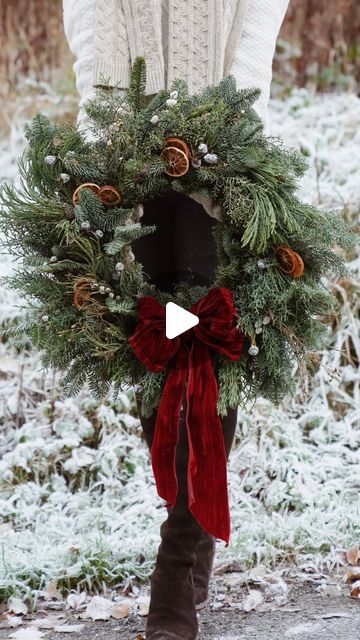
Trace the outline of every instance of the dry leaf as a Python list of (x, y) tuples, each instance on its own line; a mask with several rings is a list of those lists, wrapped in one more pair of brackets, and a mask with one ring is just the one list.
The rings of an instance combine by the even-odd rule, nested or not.
[(7, 607), (8, 605), (8, 611), (12, 612), (16, 614), (27, 614), (28, 612), (28, 608), (26, 604), (19, 598), (18, 598), (11, 596), (8, 600)]
[(79, 633), (85, 628), (85, 624), (70, 625), (65, 624), (54, 627), (54, 631), (56, 632), (63, 633)]
[(351, 569), (347, 572), (346, 573), (344, 577), (344, 582), (347, 583), (352, 583), (356, 581), (360, 580), (360, 567), (358, 568), (353, 568)]
[(288, 589), (287, 585), (283, 579), (278, 576), (268, 575), (264, 577), (264, 593), (266, 598), (273, 599), (277, 605), (287, 603)]
[(245, 566), (238, 561), (234, 560), (229, 562), (230, 561), (219, 563), (217, 563), (213, 571), (213, 575), (222, 575), (226, 573), (237, 572), (244, 572), (245, 570)]
[(360, 556), (359, 547), (358, 545), (353, 545), (350, 549), (346, 551), (346, 558), (349, 564), (353, 566), (357, 566), (358, 562)]
[(353, 583), (351, 591), (351, 597), (358, 598), (360, 597), (360, 581), (358, 581)]
[(336, 548), (338, 549), (334, 549), (333, 553), (334, 555), (339, 561), (342, 566), (344, 566), (348, 564), (348, 561), (346, 555), (346, 550), (341, 548)]
[(244, 598), (243, 605), (243, 610), (247, 612), (248, 612), (253, 609), (254, 609), (259, 605), (263, 603), (263, 596), (260, 591), (256, 590), (250, 590), (248, 595)]
[(73, 609), (77, 609), (80, 608), (85, 605), (87, 599), (87, 595), (85, 591), (83, 591), (79, 593), (70, 593), (67, 597), (66, 601), (67, 605), (67, 609), (69, 607)]
[(138, 595), (140, 591), (139, 587), (136, 585), (130, 582), (123, 588), (122, 592), (122, 595), (126, 596), (130, 593), (133, 593), (134, 595)]
[(80, 546), (75, 545), (71, 545), (65, 548), (67, 549), (65, 549), (68, 553), (73, 554), (71, 553), (76, 553), (80, 552)]
[(22, 628), (11, 634), (10, 634), (9, 638), (13, 638), (15, 640), (40, 640), (45, 637), (44, 633), (35, 627), (25, 627), (27, 628)]
[(60, 591), (57, 589), (57, 585), (58, 581), (56, 579), (52, 579), (46, 583), (45, 587), (42, 592), (42, 594), (45, 600), (60, 599), (62, 599), (62, 595)]
[(86, 611), (82, 614), (81, 618), (90, 618), (93, 620), (108, 620), (111, 616), (111, 610), (113, 603), (109, 600), (100, 596), (93, 596), (87, 606)]
[(40, 629), (52, 629), (60, 624), (63, 619), (64, 621), (65, 617), (63, 613), (62, 615), (54, 616), (50, 616), (42, 618), (38, 618), (33, 620), (29, 622), (29, 626), (34, 626)]
[[(23, 624), (23, 620), (22, 617), (9, 615), (10, 614), (5, 614), (3, 618), (3, 622), (0, 622), (0, 628), (15, 628)], [(0, 619), (2, 619), (2, 616), (0, 616)]]
[(111, 606), (110, 611), (111, 617), (112, 617), (116, 619), (121, 619), (127, 617), (129, 614), (129, 601), (125, 599), (124, 600), (116, 603), (112, 603)]
[(324, 583), (320, 585), (315, 589), (315, 590), (323, 595), (332, 596), (339, 596), (341, 593), (341, 589), (340, 585), (337, 585)]
[(139, 596), (136, 600), (137, 606), (138, 604), (138, 609), (137, 613), (141, 616), (145, 616), (148, 615), (150, 602), (150, 596), (144, 596), (146, 595), (142, 596)]

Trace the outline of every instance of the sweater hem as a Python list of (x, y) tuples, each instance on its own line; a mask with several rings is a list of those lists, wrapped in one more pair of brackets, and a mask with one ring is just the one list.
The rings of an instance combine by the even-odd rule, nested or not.
[(162, 66), (151, 67), (147, 65), (146, 70), (146, 77), (145, 94), (150, 95), (158, 93), (160, 90), (164, 89), (164, 67)]
[(130, 70), (129, 63), (121, 64), (100, 58), (95, 58), (93, 66), (92, 82), (93, 86), (105, 86), (108, 82), (110, 86), (121, 88), (125, 88), (129, 86), (130, 76)]

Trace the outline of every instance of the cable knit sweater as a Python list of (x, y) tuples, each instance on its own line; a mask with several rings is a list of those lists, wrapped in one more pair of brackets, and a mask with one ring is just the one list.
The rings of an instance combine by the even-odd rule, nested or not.
[(147, 63), (147, 75), (146, 94), (153, 94), (162, 88), (169, 88), (173, 79), (177, 77), (187, 80), (190, 93), (200, 90), (209, 84), (216, 84), (227, 73), (234, 74), (238, 88), (257, 87), (261, 88), (261, 95), (255, 106), (267, 129), (269, 123), (267, 110), (272, 72), (272, 63), (277, 36), (290, 0), (135, 0), (63, 0), (64, 29), (70, 48), (76, 59), (74, 66), (77, 86), (80, 96), (78, 125), (86, 121), (83, 107), (86, 101), (94, 95), (94, 88), (106, 77), (112, 85), (125, 89), (128, 85), (131, 65), (137, 55), (144, 55)]
[[(238, 89), (252, 87), (260, 87), (261, 95), (254, 106), (264, 123), (266, 133), (269, 125), (268, 108), (273, 58), (277, 36), (290, 0), (63, 0), (64, 29), (70, 48), (76, 59), (74, 66), (77, 87), (80, 97), (77, 127), (84, 130), (87, 139), (91, 139), (84, 107), (86, 101), (95, 96), (95, 87), (107, 79), (111, 85), (124, 89), (128, 87), (131, 65), (137, 55), (144, 55), (147, 65), (146, 93), (150, 95), (163, 88), (168, 88), (176, 77), (186, 79), (190, 93), (197, 92), (209, 84), (216, 84), (227, 73), (234, 75)], [(201, 204), (210, 216), (219, 220), (222, 216), (221, 208), (213, 203), (211, 196), (203, 196), (195, 191), (188, 195)]]

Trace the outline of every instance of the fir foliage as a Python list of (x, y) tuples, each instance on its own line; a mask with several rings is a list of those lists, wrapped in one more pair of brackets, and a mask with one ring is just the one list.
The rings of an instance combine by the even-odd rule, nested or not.
[[(41, 113), (24, 129), (29, 146), (19, 159), (20, 189), (6, 183), (1, 189), (0, 225), (7, 250), (21, 262), (7, 283), (24, 294), (27, 321), (9, 326), (7, 332), (19, 344), (30, 344), (43, 351), (43, 365), (64, 370), (63, 385), (71, 393), (77, 393), (87, 381), (93, 393), (100, 397), (111, 388), (139, 382), (143, 388), (143, 411), (147, 416), (159, 403), (167, 372), (151, 373), (136, 359), (128, 340), (137, 322), (137, 298), (150, 293), (164, 305), (171, 300), (188, 309), (207, 289), (180, 284), (174, 296), (155, 289), (132, 254), (138, 239), (156, 229), (145, 225), (138, 213), (140, 204), (170, 189), (188, 194), (194, 191), (210, 196), (221, 208), (222, 220), (214, 229), (219, 263), (214, 284), (232, 289), (240, 330), (246, 334), (244, 353), (236, 363), (214, 354), (214, 364), (219, 382), (218, 412), (224, 414), (228, 406), (242, 405), (262, 394), (276, 403), (293, 390), (292, 368), (297, 362), (300, 372), (306, 372), (308, 356), (323, 346), (327, 331), (322, 316), (336, 312), (337, 299), (324, 287), (322, 277), (329, 271), (342, 276), (348, 272), (337, 248), (352, 249), (358, 237), (336, 212), (325, 212), (300, 201), (297, 196), (298, 182), (307, 167), (302, 156), (294, 150), (285, 148), (281, 140), (264, 136), (262, 124), (252, 106), (260, 94), (258, 90), (237, 90), (234, 76), (227, 76), (217, 85), (190, 96), (185, 81), (175, 80), (170, 91), (177, 91), (176, 104), (166, 105), (170, 92), (164, 89), (149, 100), (145, 95), (146, 69), (143, 57), (135, 60), (128, 92), (120, 96), (116, 88), (100, 87), (95, 98), (86, 107), (95, 139), (89, 142), (72, 124), (53, 124)], [(180, 138), (190, 147), (191, 163), (188, 172), (178, 179), (167, 176), (161, 154), (168, 136)], [(301, 277), (288, 276), (281, 270), (275, 252), (279, 245), (286, 245), (301, 255), (306, 269)], [(73, 193), (80, 184), (88, 182), (115, 187), (121, 194), (121, 202), (109, 208), (93, 190), (82, 189), (74, 206)], [(86, 302), (79, 308), (74, 303), (74, 291), (83, 286)], [(211, 165), (197, 147), (206, 144), (209, 153), (217, 155), (217, 161)], [(249, 354), (250, 344), (258, 346), (258, 355)]]

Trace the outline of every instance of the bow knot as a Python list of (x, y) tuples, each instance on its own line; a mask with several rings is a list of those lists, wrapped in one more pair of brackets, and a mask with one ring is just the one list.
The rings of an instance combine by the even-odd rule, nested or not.
[(187, 477), (190, 510), (201, 526), (212, 535), (225, 541), (227, 547), (230, 535), (230, 518), (227, 488), (226, 452), (220, 419), (217, 413), (218, 386), (212, 363), (212, 351), (237, 361), (242, 352), (245, 335), (233, 325), (236, 314), (231, 291), (225, 288), (214, 288), (192, 306), (190, 312), (199, 317), (199, 323), (176, 338), (170, 340), (166, 336), (166, 310), (155, 298), (148, 296), (141, 298), (138, 305), (139, 315), (135, 331), (129, 340), (138, 358), (152, 371), (159, 371), (170, 368), (159, 405), (151, 453), (152, 465), (158, 493), (171, 506), (175, 505), (178, 486), (175, 469), (175, 456), (183, 394), (186, 386), (187, 411), (186, 424), (189, 446), (189, 459)]

